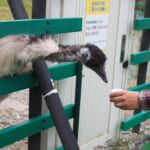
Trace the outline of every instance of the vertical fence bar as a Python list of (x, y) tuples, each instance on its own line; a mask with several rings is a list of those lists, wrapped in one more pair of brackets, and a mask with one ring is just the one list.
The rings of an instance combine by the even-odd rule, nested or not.
[[(39, 87), (34, 87), (29, 90), (29, 118), (33, 118), (33, 117), (41, 115), (42, 107), (42, 94)], [(46, 6), (46, 0), (32, 0), (32, 18), (45, 18)], [(41, 142), (41, 133), (39, 133), (37, 134), (32, 136), (28, 138), (28, 150), (40, 150)]]
[[(144, 83), (145, 83), (147, 70), (147, 62), (145, 63), (143, 63), (139, 65), (139, 67), (138, 74), (137, 85)], [(150, 39), (150, 30), (144, 30), (143, 32), (141, 46), (140, 51), (148, 50), (149, 49)], [(146, 0), (145, 4), (145, 8), (144, 17), (146, 18), (150, 18), (150, 0)], [(140, 127), (140, 125), (138, 125), (133, 128), (133, 132), (138, 133), (139, 133)], [(141, 112), (141, 111), (140, 107), (138, 110), (137, 108), (134, 112), (134, 114)]]
[(46, 14), (46, 0), (32, 0), (32, 18), (45, 18)]
[(74, 116), (73, 131), (75, 135), (76, 138), (78, 139), (79, 122), (80, 107), (81, 95), (82, 80), (82, 68), (83, 68), (81, 64), (79, 63), (78, 63), (77, 67), (76, 71), (77, 69), (76, 84), (75, 99), (75, 103)]
[[(30, 119), (37, 116), (41, 115), (42, 103), (42, 96), (39, 86), (38, 87), (30, 88), (29, 91), (29, 119)], [(28, 138), (28, 150), (40, 150), (40, 149), (41, 133), (37, 133), (39, 134), (36, 134)]]

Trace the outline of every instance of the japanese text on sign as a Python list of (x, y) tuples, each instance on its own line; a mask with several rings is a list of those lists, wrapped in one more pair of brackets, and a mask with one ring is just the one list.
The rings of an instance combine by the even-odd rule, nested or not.
[(107, 14), (109, 11), (110, 1), (108, 0), (87, 0), (86, 14)]

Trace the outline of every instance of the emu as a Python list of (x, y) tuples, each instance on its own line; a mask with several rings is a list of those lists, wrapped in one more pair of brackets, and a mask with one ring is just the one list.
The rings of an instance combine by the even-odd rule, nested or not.
[(83, 64), (94, 71), (101, 77), (104, 82), (107, 82), (107, 79), (105, 71), (105, 65), (106, 57), (104, 53), (96, 46), (91, 44), (81, 45), (71, 45), (73, 46), (65, 45), (58, 45), (51, 37), (41, 36), (23, 34), (21, 35), (10, 35), (0, 39), (0, 77), (12, 76), (13, 75), (20, 74), (31, 71), (32, 69), (32, 62), (39, 59), (44, 59), (53, 62), (62, 62), (77, 61)]
[(0, 39), (0, 77), (12, 76), (15, 75), (20, 74), (31, 71), (32, 69), (32, 62), (33, 62), (39, 59), (44, 59), (53, 62), (62, 62), (77, 61), (83, 64), (98, 74), (104, 82), (108, 83), (105, 70), (105, 65), (106, 57), (104, 53), (96, 46), (91, 44), (81, 45), (59, 45), (50, 37), (44, 36), (30, 35), (26, 34), (22, 34), (20, 35), (11, 35), (1, 38)]

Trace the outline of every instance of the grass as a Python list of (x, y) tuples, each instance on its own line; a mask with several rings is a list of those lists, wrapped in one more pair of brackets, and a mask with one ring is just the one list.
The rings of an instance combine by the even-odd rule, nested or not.
[[(0, 20), (12, 20), (13, 18), (13, 17), (10, 10), (8, 5), (7, 0), (0, 0)], [(23, 0), (24, 5), (29, 16), (31, 19), (32, 5), (32, 1), (30, 0)]]
[(121, 147), (127, 146), (131, 143), (129, 141), (123, 142), (119, 139), (118, 139), (116, 143), (112, 148), (112, 150), (117, 150)]
[(0, 6), (3, 6), (4, 7), (8, 6), (7, 1), (8, 0), (1, 0), (0, 2)]

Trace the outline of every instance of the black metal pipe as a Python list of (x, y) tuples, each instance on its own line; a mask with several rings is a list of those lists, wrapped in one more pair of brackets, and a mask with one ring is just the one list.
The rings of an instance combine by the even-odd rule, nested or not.
[[(146, 62), (139, 65), (138, 73), (137, 84), (138, 85), (144, 83), (145, 83), (146, 80), (147, 68), (148, 63)], [(148, 50), (150, 45), (150, 30), (144, 30), (142, 36), (141, 46), (140, 51)], [(145, 5), (144, 19), (145, 18), (150, 18), (150, 0), (146, 0)], [(140, 125), (138, 125), (134, 127), (132, 131), (136, 133), (139, 133), (140, 129)], [(134, 113), (135, 114), (136, 114), (142, 111), (142, 110), (143, 109), (139, 108), (135, 110)]]
[(45, 98), (46, 102), (47, 105), (54, 121), (56, 128), (63, 145), (65, 150), (79, 150), (79, 148), (77, 144), (77, 142), (73, 133), (70, 125), (67, 118), (62, 105), (61, 101), (57, 92), (56, 89), (54, 89), (53, 85), (50, 79), (51, 79), (51, 77), (50, 75), (46, 64), (45, 61), (41, 60), (40, 60), (33, 63), (33, 69), (36, 76), (40, 84), (41, 90)]
[[(42, 107), (42, 94), (40, 90), (40, 87), (34, 87), (29, 90), (29, 118), (33, 118), (33, 117), (41, 115)], [(45, 18), (46, 6), (46, 0), (32, 0), (32, 18)], [(37, 134), (32, 136), (28, 138), (28, 150), (40, 150), (41, 148), (41, 133), (39, 133)]]
[[(39, 85), (38, 87), (34, 87), (29, 89), (29, 119), (36, 117), (41, 115), (42, 109), (42, 95)], [(38, 133), (29, 137), (28, 138), (28, 150), (40, 150), (41, 140), (41, 133)]]
[(7, 0), (12, 13), (14, 18), (17, 19), (28, 19), (28, 16), (24, 6), (22, 2), (22, 0)]
[(82, 82), (82, 64), (78, 63), (77, 66), (77, 71), (76, 84), (75, 99), (75, 104), (74, 115), (73, 130), (74, 134), (77, 140), (78, 138), (79, 123), (80, 109), (81, 94)]
[(46, 0), (32, 0), (32, 18), (45, 18), (46, 14)]

